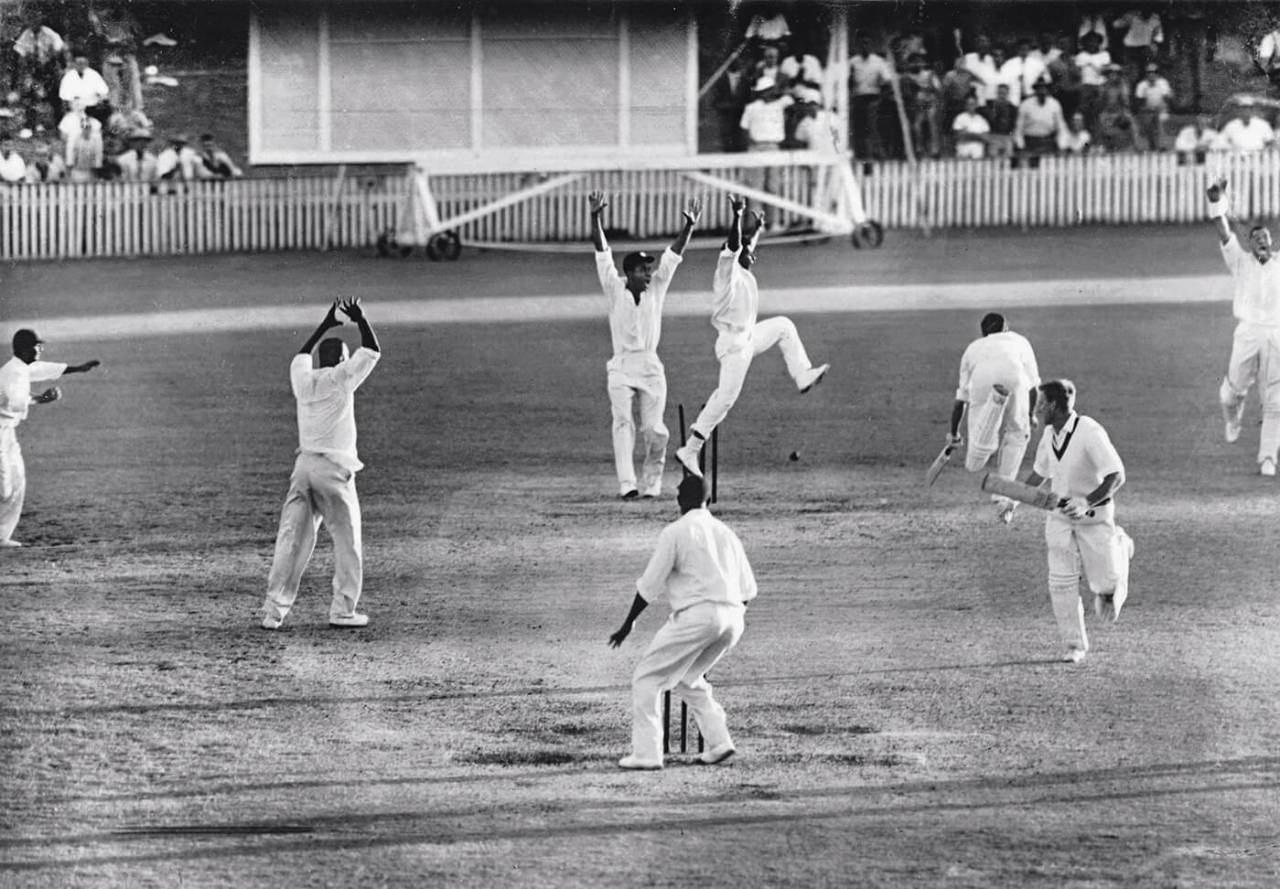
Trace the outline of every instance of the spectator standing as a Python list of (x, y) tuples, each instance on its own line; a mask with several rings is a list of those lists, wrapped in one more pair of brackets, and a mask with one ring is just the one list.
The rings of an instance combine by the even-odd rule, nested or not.
[(941, 78), (942, 104), (942, 129), (949, 132), (956, 117), (965, 110), (968, 98), (981, 90), (982, 85), (968, 68), (963, 55), (957, 55), (952, 68)]
[(140, 75), (136, 54), (141, 30), (136, 19), (123, 4), (119, 4), (100, 14), (90, 6), (88, 17), (94, 36), (101, 42), (104, 56), (104, 78), (110, 86), (113, 106), (141, 110), (143, 106)]
[(1108, 152), (1133, 151), (1135, 147), (1135, 124), (1130, 108), (1130, 91), (1122, 76), (1122, 68), (1113, 62), (1105, 70), (1106, 81), (1101, 91), (1097, 125), (1095, 131), (1098, 145)]
[(1183, 127), (1175, 138), (1174, 149), (1177, 153), (1180, 165), (1200, 164), (1204, 163), (1208, 152), (1214, 148), (1220, 137), (1218, 132), (1212, 125), (1212, 118), (1206, 115), (1199, 115), (1194, 122)]
[(785, 91), (787, 85), (780, 70), (781, 54), (779, 47), (773, 43), (767, 43), (761, 47), (761, 59), (755, 63), (750, 82), (754, 83), (766, 78), (773, 80)]
[(1034, 59), (1047, 69), (1054, 62), (1063, 54), (1063, 49), (1051, 32), (1041, 32), (1035, 48), (1030, 53), (1030, 57)]
[[(786, 121), (787, 109), (795, 103), (789, 95), (784, 95), (780, 86), (769, 77), (759, 79), (755, 86), (755, 99), (744, 108), (740, 125), (746, 134), (749, 152), (774, 151), (780, 150), (786, 138)], [(748, 183), (751, 187), (769, 192), (773, 189), (773, 169), (769, 167), (753, 167), (749, 170)], [(769, 226), (776, 225), (777, 208), (769, 204), (766, 212)]]
[(1020, 153), (1031, 156), (1053, 155), (1057, 152), (1060, 137), (1067, 130), (1060, 103), (1049, 94), (1049, 81), (1043, 78), (1033, 85), (1033, 95), (1022, 102), (1019, 107), (1014, 137), (1015, 146)]
[(996, 99), (996, 88), (999, 81), (999, 69), (994, 57), (990, 40), (984, 33), (976, 36), (974, 50), (963, 55), (964, 66), (972, 75), (978, 86), (977, 96), (981, 107)]
[(1062, 152), (1069, 155), (1082, 155), (1088, 153), (1092, 143), (1092, 135), (1086, 126), (1083, 112), (1077, 111), (1068, 118), (1067, 128), (1060, 138), (1059, 147)]
[(1280, 93), (1280, 25), (1261, 37), (1256, 56), (1256, 63), (1268, 80), (1273, 93)]
[(218, 145), (212, 134), (206, 133), (201, 136), (201, 150), (200, 155), (204, 172), (202, 177), (219, 179), (238, 178), (243, 177), (243, 172), (234, 162), (228, 153)]
[(999, 73), (999, 81), (1008, 84), (1010, 88), (1010, 101), (1016, 106), (1031, 97), (1035, 83), (1047, 75), (1045, 65), (1031, 55), (1032, 42), (1025, 38), (1018, 41), (1016, 55), (1002, 64)]
[(1151, 63), (1146, 66), (1145, 76), (1135, 87), (1136, 116), (1142, 147), (1150, 151), (1163, 151), (1165, 147), (1164, 127), (1169, 115), (1169, 102), (1173, 92), (1166, 78), (1160, 76), (1158, 65)]
[(59, 88), (59, 96), (67, 110), (71, 110), (78, 101), (86, 113), (104, 123), (109, 118), (111, 110), (108, 100), (110, 89), (100, 74), (89, 66), (87, 57), (83, 54), (76, 54), (73, 67), (66, 71), (61, 80)]
[(981, 159), (985, 157), (990, 125), (985, 117), (979, 112), (976, 95), (969, 95), (965, 107), (955, 118), (952, 124), (955, 146), (955, 154), (958, 159)]
[(57, 88), (62, 68), (66, 65), (68, 52), (66, 44), (61, 35), (51, 27), (47, 18), (41, 17), (32, 25), (23, 30), (13, 44), (13, 50), (17, 57), (15, 86), (29, 76), (36, 82), (44, 86), (47, 93)]
[(850, 58), (851, 100), (854, 154), (861, 159), (881, 159), (884, 155), (879, 126), (882, 89), (890, 83), (891, 71), (886, 60), (881, 56), (873, 52), (870, 37), (863, 35), (857, 39), (857, 52)]
[(1243, 118), (1237, 117), (1227, 122), (1221, 132), (1221, 144), (1226, 150), (1256, 152), (1268, 148), (1275, 140), (1275, 133), (1270, 124), (1253, 108), (1245, 108)]
[(990, 157), (995, 158), (1012, 157), (1014, 149), (1014, 135), (1018, 117), (1018, 108), (1010, 101), (1008, 84), (1000, 83), (997, 88), (995, 100), (988, 104), (983, 112), (988, 122), (990, 130), (987, 140), (987, 152)]
[(27, 166), (27, 182), (33, 184), (54, 183), (64, 181), (67, 176), (67, 170), (65, 162), (61, 154), (54, 153), (49, 145), (41, 142), (35, 149), (35, 158)]
[(824, 72), (822, 64), (817, 57), (798, 48), (794, 53), (783, 52), (779, 67), (782, 79), (787, 85), (790, 94), (797, 103), (809, 103), (824, 104)]
[(1081, 96), (1081, 73), (1075, 62), (1075, 54), (1071, 51), (1070, 38), (1064, 36), (1059, 38), (1058, 54), (1045, 65), (1052, 84), (1051, 93), (1061, 103), (1064, 114), (1068, 119), (1079, 108)]
[(899, 78), (916, 156), (938, 158), (941, 152), (940, 120), (941, 116), (941, 83), (935, 72), (929, 68), (923, 55), (917, 54), (909, 59), (906, 73)]
[(1075, 55), (1075, 63), (1080, 75), (1080, 101), (1079, 108), (1084, 112), (1087, 125), (1092, 129), (1097, 125), (1097, 119), (1102, 103), (1102, 93), (1107, 81), (1106, 70), (1113, 63), (1110, 53), (1102, 46), (1102, 42), (1097, 33), (1092, 31), (1085, 34), (1082, 40), (1082, 49)]
[(1164, 40), (1160, 16), (1146, 6), (1126, 12), (1113, 23), (1115, 28), (1124, 32), (1121, 40), (1123, 64), (1133, 71), (1140, 71), (1157, 58), (1159, 46)]
[(139, 130), (130, 134), (127, 141), (129, 147), (114, 159), (122, 181), (143, 182), (152, 182), (158, 180), (158, 157), (150, 151), (151, 133), (144, 130)]
[(66, 161), (69, 182), (87, 182), (98, 178), (103, 167), (104, 149), (101, 126), (98, 122), (86, 114), (81, 119), (81, 128), (66, 143)]
[(1087, 37), (1092, 34), (1097, 36), (1099, 48), (1105, 49), (1108, 47), (1110, 38), (1106, 17), (1100, 10), (1094, 9), (1083, 12), (1077, 28), (1077, 42), (1083, 45)]
[(15, 149), (13, 142), (7, 138), (0, 142), (0, 182), (10, 185), (25, 183), (27, 174), (26, 164), (23, 158)]

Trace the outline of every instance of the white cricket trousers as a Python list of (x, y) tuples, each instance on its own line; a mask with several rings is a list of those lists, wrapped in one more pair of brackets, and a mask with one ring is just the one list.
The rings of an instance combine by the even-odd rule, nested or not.
[(612, 440), (620, 495), (637, 488), (634, 461), (634, 451), (637, 430), (633, 416), (633, 404), (638, 402), (639, 429), (644, 445), (642, 472), (643, 488), (662, 482), (669, 432), (663, 421), (667, 396), (667, 386), (664, 373), (638, 375), (610, 369), (606, 380), (612, 415)]
[[(969, 442), (966, 452), (966, 469), (971, 472), (984, 470), (993, 452), (997, 454), (996, 476), (1011, 479), (1015, 478), (1023, 460), (1030, 438), (1029, 399), (1028, 391), (1014, 382), (1005, 384), (1011, 392), (1002, 404), (998, 404), (994, 391), (988, 384), (981, 387), (987, 393), (980, 404), (970, 404), (967, 425)], [(992, 500), (1005, 500), (993, 495)], [(981, 391), (975, 383), (973, 391)]]
[(1079, 593), (1080, 570), (1094, 595), (1113, 595), (1117, 609), (1127, 600), (1132, 543), (1125, 531), (1114, 523), (1114, 502), (1095, 509), (1094, 517), (1075, 520), (1053, 511), (1046, 517), (1045, 532), (1048, 561), (1048, 580), (1050, 599), (1062, 642), (1069, 647), (1088, 651), (1088, 641), (1085, 629), (1083, 605)]
[(25, 499), (26, 483), (26, 471), (21, 449), (16, 437), (16, 428), (11, 426), (0, 426), (0, 541), (10, 539), (19, 521)]
[(273, 561), (269, 574), (263, 613), (283, 620), (298, 595), (301, 578), (314, 551), (319, 527), (323, 520), (333, 541), (335, 568), (329, 618), (344, 617), (354, 614), (362, 591), (363, 574), (361, 516), (355, 483), (355, 473), (320, 455), (301, 453), (297, 458), (281, 514)]
[(793, 322), (785, 316), (777, 316), (756, 323), (747, 337), (721, 334), (716, 343), (716, 353), (720, 366), (718, 384), (690, 428), (709, 440), (712, 431), (724, 420), (740, 395), (747, 374), (754, 357), (777, 345), (782, 353), (788, 374), (795, 380), (812, 366)]
[(731, 742), (723, 708), (714, 699), (711, 686), (705, 675), (739, 640), (744, 630), (745, 607), (726, 603), (701, 602), (672, 614), (655, 635), (634, 671), (632, 682), (633, 706), (632, 754), (645, 761), (662, 761), (662, 692), (674, 689), (688, 705), (708, 748)]
[(1257, 457), (1258, 463), (1269, 456), (1274, 461), (1280, 448), (1280, 329), (1241, 320), (1235, 328), (1225, 384), (1220, 394), (1222, 403), (1232, 408), (1244, 399), (1255, 382), (1259, 384), (1262, 409), (1262, 422)]

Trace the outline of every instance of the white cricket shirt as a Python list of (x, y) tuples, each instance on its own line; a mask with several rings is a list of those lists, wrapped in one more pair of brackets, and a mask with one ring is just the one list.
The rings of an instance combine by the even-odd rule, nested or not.
[(970, 402), (986, 400), (993, 384), (1002, 384), (1016, 397), (1026, 398), (1031, 388), (1039, 385), (1040, 379), (1037, 361), (1030, 343), (1025, 337), (1013, 331), (1003, 331), (981, 337), (970, 343), (961, 358), (956, 400)]
[(1039, 443), (1033, 465), (1034, 472), (1043, 478), (1051, 479), (1051, 491), (1061, 497), (1084, 497), (1096, 489), (1107, 475), (1117, 472), (1124, 473), (1124, 465), (1103, 427), (1092, 418), (1072, 412), (1060, 432), (1048, 425)]
[(713, 306), (711, 323), (723, 336), (748, 338), (756, 323), (758, 315), (758, 285), (754, 274), (738, 262), (738, 254), (725, 247), (720, 252), (713, 278)]
[(668, 248), (662, 254), (648, 286), (637, 303), (625, 284), (626, 278), (615, 269), (610, 249), (595, 252), (598, 277), (607, 302), (613, 355), (606, 368), (633, 373), (663, 373), (663, 366), (657, 354), (661, 333), (662, 314), (668, 289), (682, 257)]
[(361, 346), (346, 360), (332, 367), (313, 368), (311, 355), (299, 354), (293, 358), (290, 368), (291, 386), (296, 399), (300, 452), (320, 455), (353, 472), (364, 468), (357, 455), (357, 436), (354, 412), (354, 392), (370, 374), (380, 357), (380, 353)]
[(64, 363), (38, 361), (28, 364), (15, 356), (0, 367), (0, 427), (14, 428), (27, 417), (32, 396), (31, 383), (59, 379), (69, 366)]
[(691, 509), (661, 531), (655, 550), (643, 574), (637, 581), (637, 593), (649, 603), (666, 594), (672, 613), (702, 602), (741, 605), (757, 596), (756, 580), (740, 541), (733, 531), (704, 508)]
[(1225, 262), (1234, 279), (1233, 314), (1237, 319), (1265, 326), (1280, 326), (1280, 256), (1273, 255), (1265, 265), (1242, 247), (1233, 232), (1225, 244), (1219, 244)]

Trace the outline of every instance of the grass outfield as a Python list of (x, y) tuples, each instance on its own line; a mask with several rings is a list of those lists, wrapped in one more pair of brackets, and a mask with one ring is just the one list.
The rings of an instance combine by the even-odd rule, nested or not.
[[(1222, 303), (1020, 309), (1014, 325), (1035, 343), (1044, 375), (1069, 375), (1080, 385), (1080, 408), (1107, 426), (1129, 469), (1117, 516), (1137, 544), (1130, 601), (1118, 625), (1089, 624), (1093, 650), (1081, 666), (1062, 664), (1047, 595), (1041, 518), (1027, 510), (1002, 527), (962, 469), (925, 490), (921, 473), (942, 442), (960, 351), (977, 330), (974, 311), (810, 313), (796, 319), (811, 356), (834, 367), (812, 395), (797, 397), (775, 353), (759, 358), (722, 433), (720, 515), (741, 534), (761, 582), (744, 640), (712, 674), (741, 754), (724, 768), (694, 768), (677, 755), (664, 773), (635, 775), (614, 767), (628, 742), (628, 676), (663, 615), (649, 611), (620, 651), (607, 648), (662, 524), (676, 515), (674, 499), (623, 504), (613, 498), (603, 320), (383, 327), (384, 360), (358, 396), (370, 628), (338, 633), (326, 627), (330, 551), (324, 535), (295, 610), (276, 635), (255, 626), (295, 438), (286, 362), (310, 330), (206, 333), (52, 344), (49, 359), (102, 357), (105, 371), (66, 380), (64, 402), (35, 410), (20, 432), (31, 480), (19, 551), (0, 553), (8, 635), (0, 651), (0, 799), (0, 883), (22, 886), (641, 886), (1274, 887), (1280, 880), (1280, 727), (1275, 483), (1254, 474), (1256, 404), (1238, 446), (1223, 444), (1215, 395), (1232, 328)], [(133, 311), (140, 266), (184, 293), (234, 293), (244, 305), (291, 304), (377, 276), (385, 294), (417, 294), (429, 264), (291, 263), (293, 289), (269, 290), (282, 259), (95, 264), (83, 313)], [(711, 327), (682, 318), (663, 333), (671, 408), (700, 404), (715, 382)], [(53, 265), (10, 269), (7, 317), (41, 317), (38, 293), (73, 270)], [(952, 273), (980, 280), (981, 251), (1010, 245), (974, 237)], [(1219, 262), (1210, 237), (1199, 256), (1168, 261), (1197, 275)], [(487, 294), (482, 265), (447, 270)]]

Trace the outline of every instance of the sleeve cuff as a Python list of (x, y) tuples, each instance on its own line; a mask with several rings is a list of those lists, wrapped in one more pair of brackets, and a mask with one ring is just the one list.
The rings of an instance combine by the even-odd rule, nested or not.
[(1228, 202), (1225, 196), (1216, 201), (1209, 200), (1208, 213), (1210, 219), (1215, 219), (1221, 216), (1226, 216), (1228, 209)]

